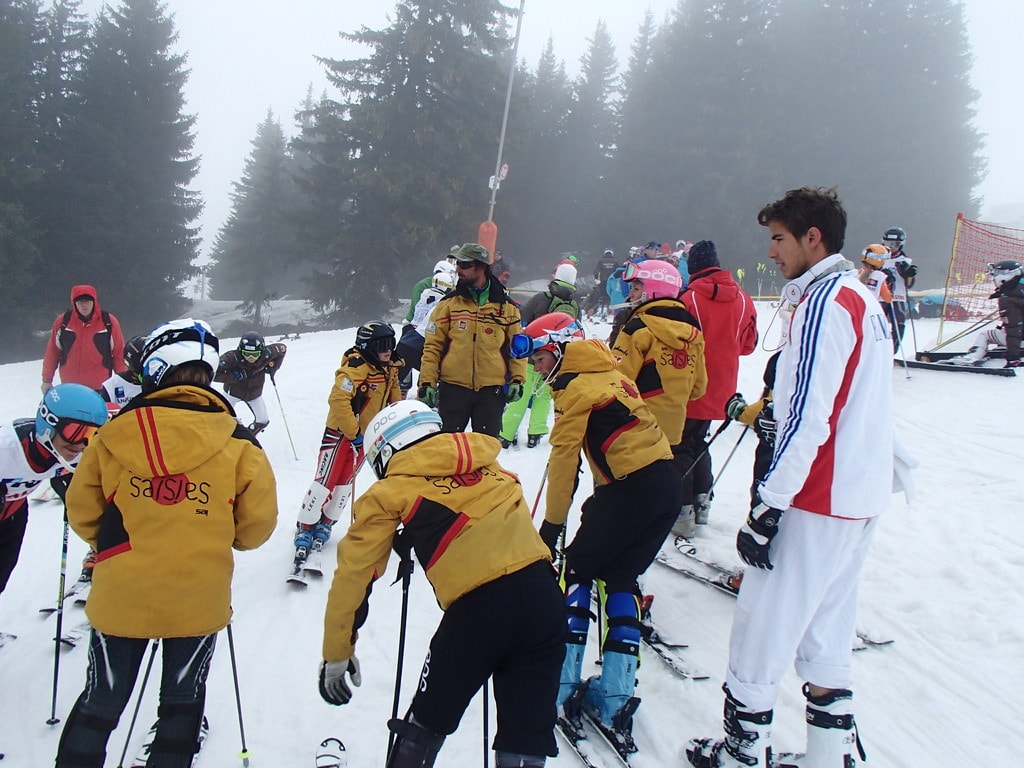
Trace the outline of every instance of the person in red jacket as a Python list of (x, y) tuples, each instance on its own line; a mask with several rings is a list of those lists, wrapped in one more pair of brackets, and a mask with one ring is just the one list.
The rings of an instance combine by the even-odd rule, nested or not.
[(117, 317), (101, 309), (95, 288), (90, 285), (77, 285), (72, 288), (70, 298), (72, 307), (54, 320), (43, 361), (41, 391), (45, 394), (53, 385), (54, 376), (59, 367), (61, 383), (78, 383), (102, 393), (104, 382), (114, 373), (125, 372), (124, 353), (125, 342)]
[(694, 243), (689, 252), (687, 262), (690, 279), (687, 289), (679, 299), (697, 320), (705, 339), (705, 359), (708, 383), (705, 394), (688, 405), (679, 457), (681, 466), (691, 468), (688, 475), (684, 476), (684, 503), (673, 533), (679, 536), (690, 537), (695, 533), (695, 525), (707, 524), (713, 480), (711, 458), (706, 440), (711, 421), (726, 419), (726, 405), (736, 391), (740, 356), (752, 354), (758, 339), (755, 307), (750, 297), (737, 285), (730, 272), (721, 268), (714, 243), (706, 240)]

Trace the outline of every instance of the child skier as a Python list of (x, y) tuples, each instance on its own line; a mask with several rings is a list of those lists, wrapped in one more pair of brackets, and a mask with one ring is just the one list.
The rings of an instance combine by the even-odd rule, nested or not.
[(988, 271), (997, 288), (989, 298), (997, 299), (1002, 323), (998, 328), (980, 331), (975, 337), (967, 353), (961, 356), (949, 359), (948, 364), (982, 366), (986, 358), (989, 344), (1004, 345), (1006, 349), (1006, 368), (1022, 367), (1021, 354), (1021, 345), (1024, 334), (1024, 286), (1021, 281), (1024, 276), (1024, 269), (1017, 260), (1007, 259), (988, 265)]
[(366, 427), (366, 456), (379, 480), (355, 502), (352, 523), (338, 547), (338, 565), (327, 602), (319, 691), (328, 704), (347, 704), (360, 680), (359, 662), (354, 653), (359, 628), (367, 616), (369, 592), (376, 578), (384, 573), (392, 547), (406, 555), (414, 550), (445, 614), (431, 641), (416, 694), (404, 719), (389, 721), (388, 727), (397, 737), (386, 763), (387, 768), (431, 768), (446, 736), (455, 731), (466, 708), (479, 688), (493, 676), (498, 728), (494, 741), (497, 768), (542, 768), (546, 756), (557, 754), (553, 731), (556, 718), (554, 703), (565, 640), (564, 610), (545, 546), (535, 532), (518, 478), (496, 463), (500, 447), (494, 438), (478, 433), (442, 433), (440, 416), (420, 402), (406, 401), (384, 408)]
[(141, 353), (146, 340), (146, 336), (140, 335), (131, 338), (124, 346), (124, 359), (125, 371), (114, 374), (102, 383), (101, 393), (105, 401), (116, 406), (118, 410), (142, 391), (141, 380)]
[(274, 377), (281, 366), (287, 352), (287, 346), (282, 343), (266, 344), (263, 336), (253, 331), (242, 335), (236, 350), (230, 350), (222, 354), (214, 380), (223, 384), (228, 401), (235, 407), (244, 401), (251, 411), (255, 421), (248, 425), (253, 434), (257, 435), (268, 426), (270, 421), (267, 408), (263, 398), (263, 390), (267, 374), (274, 383)]
[(333, 525), (339, 518), (352, 493), (355, 472), (361, 463), (364, 428), (383, 407), (402, 399), (398, 382), (402, 362), (392, 357), (396, 344), (394, 330), (388, 323), (374, 321), (362, 325), (357, 331), (354, 346), (345, 352), (329, 397), (329, 408), (314, 479), (301, 505), (294, 542), (296, 564), (304, 563), (311, 549), (319, 550), (330, 537)]
[(99, 552), (86, 611), (92, 628), (86, 686), (67, 719), (56, 757), (56, 768), (103, 766), (107, 742), (132, 692), (140, 664), (152, 638), (161, 638), (163, 662), (157, 729), (147, 765), (187, 768), (198, 748), (208, 672), (217, 633), (231, 621), (232, 551), (258, 548), (273, 532), (278, 514), (273, 468), (249, 431), (237, 424), (229, 403), (209, 386), (218, 362), (218, 340), (205, 322), (186, 319), (163, 324), (150, 333), (143, 352), (143, 396), (134, 399), (91, 440), (67, 494), (68, 521), (76, 533)]
[(419, 371), (424, 343), (424, 329), (437, 302), (446, 296), (448, 292), (454, 289), (457, 281), (455, 267), (445, 261), (438, 261), (429, 287), (422, 291), (416, 304), (413, 308), (410, 322), (403, 327), (403, 332), (395, 351), (396, 356), (404, 362), (403, 374), (400, 383), (403, 399), (412, 386), (413, 369)]
[[(520, 335), (513, 345), (518, 356), (532, 354), (537, 372), (551, 383), (556, 419), (550, 437), (551, 449), (545, 517), (539, 532), (553, 554), (563, 530), (576, 488), (581, 450), (586, 456), (596, 485), (593, 495), (584, 502), (579, 529), (571, 544), (565, 548), (562, 575), (569, 632), (557, 699), (560, 712), (570, 727), (578, 726), (582, 711), (607, 730), (623, 754), (636, 750), (632, 738), (632, 716), (640, 702), (634, 695), (640, 636), (640, 594), (636, 580), (651, 564), (678, 514), (682, 497), (678, 471), (674, 468), (669, 443), (633, 382), (621, 374), (607, 345), (596, 339), (582, 340), (582, 329), (575, 325), (550, 331)], [(596, 578), (606, 584), (607, 634), (603, 642), (602, 674), (581, 683), (581, 672), (589, 624), (591, 587)]]

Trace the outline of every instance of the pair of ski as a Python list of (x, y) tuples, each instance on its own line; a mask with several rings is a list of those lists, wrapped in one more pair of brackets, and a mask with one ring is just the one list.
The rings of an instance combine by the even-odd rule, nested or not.
[[(560, 715), (555, 728), (572, 750), (587, 768), (606, 768), (606, 753), (610, 752), (616, 765), (622, 768), (631, 768), (630, 757), (639, 752), (631, 735), (625, 736), (609, 728), (591, 716), (577, 703), (573, 708), (579, 710), (579, 719), (571, 721)], [(631, 722), (632, 716), (640, 702), (640, 698), (632, 697), (623, 708), (629, 710), (625, 717)], [(581, 692), (586, 689), (586, 684), (581, 684)]]
[(307, 587), (311, 578), (321, 579), (324, 575), (322, 543), (316, 540), (311, 548), (300, 547), (296, 549), (291, 572), (286, 579), (286, 583), (301, 587)]
[[(676, 536), (673, 542), (673, 551), (666, 552), (664, 547), (658, 554), (656, 560), (663, 565), (689, 578), (705, 584), (733, 597), (738, 595), (743, 576), (743, 572), (701, 557), (698, 548), (688, 539)], [(892, 644), (894, 640), (863, 629), (857, 628), (853, 651), (859, 651), (871, 647), (879, 647)]]

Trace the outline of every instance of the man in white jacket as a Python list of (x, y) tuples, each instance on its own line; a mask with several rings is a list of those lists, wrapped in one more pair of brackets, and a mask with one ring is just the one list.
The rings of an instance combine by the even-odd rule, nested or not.
[(859, 743), (852, 714), (851, 641), (855, 633), (857, 588), (877, 518), (889, 504), (893, 471), (891, 417), (892, 344), (889, 325), (877, 301), (859, 280), (852, 264), (839, 253), (845, 237), (846, 215), (834, 190), (807, 188), (793, 190), (758, 213), (758, 222), (770, 232), (769, 256), (789, 282), (784, 297), (796, 304), (786, 344), (778, 362), (774, 399), (778, 430), (772, 462), (737, 538), (737, 551), (748, 565), (734, 615), (725, 690), (724, 740), (694, 739), (686, 749), (691, 763), (699, 768), (769, 767), (771, 763), (771, 723), (780, 681), (794, 656), (807, 702), (807, 748), (802, 767), (819, 768), (853, 764)]

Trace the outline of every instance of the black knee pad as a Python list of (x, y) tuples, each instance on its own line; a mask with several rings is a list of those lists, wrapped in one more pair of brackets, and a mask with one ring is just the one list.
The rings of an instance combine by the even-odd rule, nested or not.
[(388, 721), (388, 727), (397, 737), (388, 757), (386, 768), (432, 768), (439, 752), (445, 740), (445, 736), (436, 734), (411, 721), (407, 719), (392, 719)]

